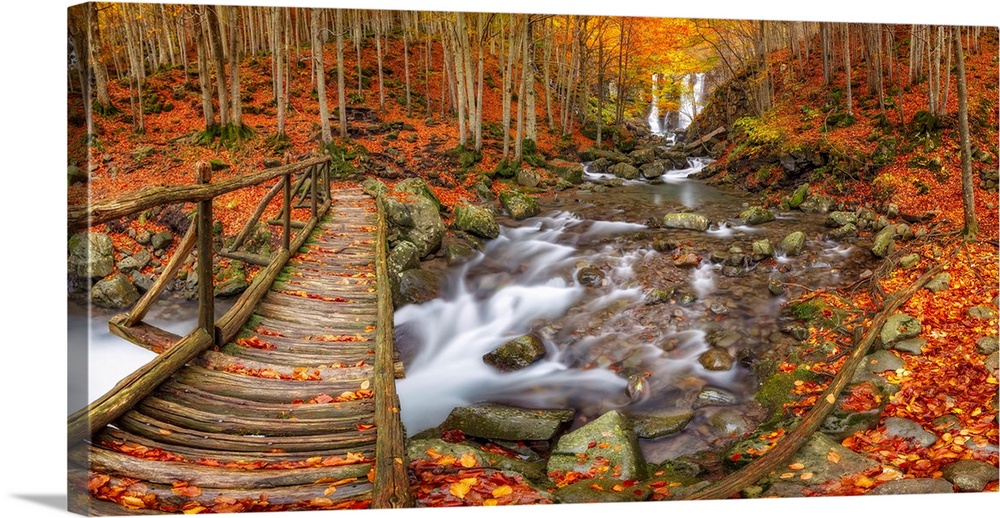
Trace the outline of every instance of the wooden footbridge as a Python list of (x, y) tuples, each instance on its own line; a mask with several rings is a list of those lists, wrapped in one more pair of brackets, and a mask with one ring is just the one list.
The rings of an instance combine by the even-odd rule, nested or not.
[[(214, 183), (207, 163), (196, 166), (197, 184), (177, 187), (153, 187), (107, 202), (69, 209), (69, 230), (73, 232), (159, 206), (186, 202), (197, 204), (191, 226), (156, 283), (131, 310), (110, 320), (111, 332), (159, 353), (155, 359), (118, 383), (111, 391), (68, 418), (69, 508), (82, 514), (103, 515), (406, 507), (412, 505), (404, 459), (404, 439), (394, 381), (401, 373), (393, 342), (392, 307), (386, 268), (386, 222), (381, 205), (359, 188), (331, 192), (329, 157), (320, 157)], [(195, 253), (199, 295), (199, 326), (185, 336), (177, 336), (141, 321), (191, 252)], [(224, 193), (274, 183), (233, 243), (217, 253), (203, 253), (212, 250), (212, 200)], [(225, 315), (214, 318), (213, 257), (222, 255), (262, 266), (249, 287)], [(279, 249), (267, 258), (238, 249), (261, 218), (280, 230)]]

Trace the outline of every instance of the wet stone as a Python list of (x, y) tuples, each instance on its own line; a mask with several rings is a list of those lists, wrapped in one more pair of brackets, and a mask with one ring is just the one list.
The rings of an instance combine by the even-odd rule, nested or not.
[(912, 339), (902, 340), (891, 345), (893, 349), (915, 355), (922, 355), (923, 346), (926, 346), (927, 341), (921, 338), (910, 338)]
[[(878, 466), (878, 463), (843, 446), (822, 433), (816, 433), (785, 465), (796, 463), (803, 464), (802, 470), (778, 469), (776, 473), (768, 477), (768, 481), (773, 482), (771, 487), (762, 496), (802, 496), (801, 490), (804, 486), (821, 484), (828, 481), (839, 480), (845, 476), (861, 472)], [(795, 476), (781, 480), (780, 475), (791, 471)], [(829, 461), (832, 452), (841, 460), (835, 463)], [(813, 475), (807, 480), (803, 480), (800, 475), (807, 472)], [(778, 482), (787, 482), (779, 485)]]
[(556, 489), (555, 496), (558, 502), (565, 503), (616, 503), (645, 501), (652, 491), (646, 485), (636, 485), (621, 491), (622, 486), (617, 479), (598, 478), (581, 480), (563, 487)]
[(951, 482), (962, 492), (981, 492), (988, 483), (993, 481), (998, 480), (998, 472), (997, 468), (985, 462), (974, 460), (960, 460), (943, 467), (942, 474), (943, 478)]
[(920, 259), (919, 255), (914, 253), (902, 257), (899, 262), (899, 266), (904, 269), (908, 269), (912, 268), (918, 264)]
[(866, 493), (866, 495), (913, 495), (954, 493), (953, 484), (941, 478), (914, 478), (912, 479), (904, 479), (892, 480), (876, 487)]
[(577, 272), (576, 277), (577, 281), (583, 286), (594, 287), (601, 285), (605, 277), (605, 273), (599, 269), (594, 267), (584, 267)]
[(932, 424), (935, 430), (941, 432), (957, 432), (961, 430), (961, 419), (957, 416), (953, 414), (946, 414), (933, 420)]
[(795, 231), (785, 237), (781, 242), (778, 247), (786, 256), (797, 256), (803, 251), (806, 239), (805, 233), (800, 231)]
[(838, 228), (830, 232), (828, 235), (831, 239), (838, 240), (843, 240), (849, 238), (858, 236), (858, 230), (856, 225), (849, 223)]
[(708, 420), (708, 424), (715, 432), (724, 437), (734, 437), (746, 434), (751, 428), (751, 424), (741, 410), (731, 407), (722, 408), (710, 413)]
[(700, 263), (700, 258), (695, 254), (691, 253), (687, 253), (681, 255), (675, 259), (673, 263), (675, 267), (682, 268), (693, 268), (697, 267)]
[(724, 349), (717, 347), (712, 347), (699, 357), (699, 362), (706, 370), (713, 371), (726, 371), (732, 368), (734, 360), (730, 354)]
[(737, 396), (732, 393), (716, 387), (707, 386), (697, 396), (693, 408), (696, 409), (712, 406), (727, 406), (736, 404), (738, 400)]
[(529, 334), (509, 341), (483, 356), (483, 362), (503, 372), (508, 372), (523, 369), (544, 357), (546, 352), (544, 345), (540, 338), (533, 334)]
[(442, 429), (451, 430), (461, 430), (465, 435), (491, 439), (500, 439), (517, 441), (524, 440), (550, 440), (562, 426), (573, 419), (575, 411), (560, 409), (529, 409), (497, 404), (483, 404), (474, 406), (455, 408), (442, 425)]
[(915, 337), (920, 334), (922, 328), (920, 320), (904, 313), (897, 313), (890, 316), (880, 331), (880, 339), (885, 344), (891, 344), (896, 341)]
[(994, 352), (998, 351), (998, 338), (995, 336), (985, 336), (977, 340), (977, 350), (980, 354), (987, 355)]
[(887, 371), (894, 371), (904, 367), (904, 363), (901, 359), (891, 352), (887, 350), (880, 350), (872, 354), (865, 356), (857, 372), (877, 373)]
[(773, 212), (761, 206), (752, 206), (740, 213), (738, 219), (745, 225), (757, 225), (776, 220)]
[(587, 473), (599, 459), (605, 459), (614, 469), (606, 473), (609, 477), (625, 480), (646, 478), (646, 462), (639, 447), (637, 438), (628, 419), (618, 411), (612, 410), (574, 431), (560, 437), (548, 461), (546, 472), (560, 471), (565, 472), (573, 471)]
[(987, 305), (979, 305), (971, 308), (967, 311), (967, 315), (972, 318), (983, 320), (997, 319), (997, 310), (995, 307)]
[(951, 276), (949, 273), (945, 272), (934, 276), (924, 287), (933, 293), (936, 293), (948, 289), (950, 284)]
[(634, 431), (639, 438), (648, 439), (654, 439), (668, 436), (681, 432), (691, 420), (694, 414), (692, 410), (681, 410), (676, 412), (667, 414), (651, 414), (635, 413), (629, 415)]
[(932, 433), (925, 430), (920, 424), (908, 419), (896, 417), (890, 417), (884, 420), (887, 435), (891, 437), (895, 437), (910, 441), (923, 447), (928, 447), (932, 445), (937, 441), (938, 437)]

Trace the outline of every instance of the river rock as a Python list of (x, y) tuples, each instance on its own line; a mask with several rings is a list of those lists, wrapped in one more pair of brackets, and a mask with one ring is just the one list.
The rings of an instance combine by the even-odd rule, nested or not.
[(768, 239), (763, 239), (752, 242), (752, 248), (753, 254), (755, 259), (760, 260), (774, 256), (774, 249), (771, 243)]
[(546, 470), (550, 473), (556, 471), (565, 473), (572, 471), (586, 473), (598, 465), (608, 465), (610, 469), (601, 474), (601, 478), (615, 478), (623, 480), (640, 480), (646, 477), (646, 464), (638, 444), (638, 440), (628, 419), (615, 409), (571, 432), (560, 437), (550, 456)]
[(884, 258), (891, 254), (894, 248), (894, 242), (896, 235), (895, 228), (891, 226), (887, 226), (879, 230), (874, 239), (871, 249), (871, 253), (877, 257)]
[(131, 279), (136, 288), (142, 293), (149, 291), (153, 286), (156, 280), (155, 276), (151, 274), (147, 274), (140, 272), (135, 272), (131, 275)]
[(367, 177), (361, 184), (363, 190), (370, 195), (374, 197), (379, 197), (389, 192), (389, 188), (381, 181), (375, 178)]
[(920, 255), (915, 253), (904, 255), (899, 261), (899, 266), (904, 269), (908, 269), (912, 268), (918, 264), (920, 260)]
[(584, 173), (584, 169), (583, 165), (579, 163), (556, 159), (548, 162), (548, 168), (555, 173), (557, 177), (570, 183), (576, 185), (583, 183)]
[(142, 249), (136, 254), (123, 258), (117, 265), (118, 270), (126, 274), (141, 270), (148, 265), (152, 258), (148, 250)]
[(639, 169), (632, 165), (623, 162), (614, 165), (609, 168), (608, 172), (624, 180), (636, 180), (639, 176)]
[(751, 206), (739, 214), (738, 219), (745, 225), (756, 225), (775, 220), (774, 213), (762, 206)]
[(540, 211), (540, 209), (535, 199), (528, 195), (516, 190), (509, 190), (501, 193), (499, 197), (501, 204), (510, 216), (517, 220), (521, 220), (538, 215)]
[(607, 173), (610, 168), (615, 164), (612, 160), (606, 157), (599, 157), (591, 162), (589, 166), (590, 170), (595, 173)]
[(480, 404), (478, 405), (454, 408), (440, 428), (447, 430), (461, 430), (464, 434), (475, 437), (516, 441), (550, 440), (566, 424), (573, 420), (575, 411), (567, 409), (530, 409), (498, 404)]
[[(801, 497), (803, 488), (807, 486), (818, 485), (831, 481), (839, 481), (845, 476), (859, 473), (880, 466), (877, 462), (849, 449), (822, 433), (816, 433), (794, 456), (766, 480), (773, 485), (761, 495), (767, 497)], [(791, 470), (788, 465), (801, 464), (802, 468), (798, 470)], [(801, 476), (809, 472), (812, 476), (806, 479)], [(786, 473), (792, 473), (791, 477), (780, 478)], [(836, 463), (829, 461), (831, 457), (839, 459)]]
[(151, 246), (154, 251), (166, 250), (174, 241), (174, 235), (168, 230), (164, 230), (154, 234), (151, 239)]
[(913, 495), (954, 493), (953, 484), (941, 478), (913, 478), (911, 479), (903, 479), (891, 480), (868, 491), (865, 495)]
[(651, 489), (646, 485), (636, 485), (624, 490), (620, 482), (614, 479), (597, 478), (581, 480), (556, 489), (555, 494), (556, 500), (561, 503), (615, 503), (644, 501), (651, 495)]
[(712, 386), (706, 386), (698, 393), (693, 404), (693, 409), (697, 410), (702, 408), (716, 406), (727, 406), (737, 404), (739, 399), (735, 394), (720, 388)]
[(696, 230), (701, 231), (705, 231), (709, 228), (710, 221), (706, 216), (694, 213), (668, 213), (663, 216), (662, 221), (662, 226), (666, 228)]
[(106, 308), (112, 308), (116, 309), (125, 308), (136, 302), (139, 298), (139, 294), (133, 283), (123, 274), (118, 273), (97, 282), (91, 289), (91, 299), (95, 305)]
[(849, 223), (832, 231), (828, 235), (829, 238), (835, 240), (842, 240), (858, 236), (858, 228), (853, 224)]
[(968, 309), (967, 313), (968, 317), (975, 319), (986, 320), (997, 319), (997, 310), (993, 306), (987, 305), (978, 305)]
[(696, 268), (700, 263), (700, 258), (696, 254), (692, 253), (685, 253), (677, 257), (673, 262), (674, 266), (681, 268)]
[(914, 355), (921, 355), (923, 351), (923, 347), (927, 344), (927, 341), (921, 338), (910, 338), (912, 339), (901, 340), (892, 344), (892, 348), (899, 351)]
[(976, 460), (960, 460), (945, 466), (942, 470), (942, 474), (943, 478), (951, 482), (957, 487), (960, 492), (981, 492), (988, 483), (993, 481), (998, 480), (998, 472), (997, 468), (985, 462)]
[(922, 328), (920, 320), (904, 313), (895, 313), (889, 317), (880, 330), (880, 338), (883, 344), (889, 345), (896, 341), (915, 337), (920, 334)]
[(637, 149), (629, 153), (629, 157), (634, 165), (639, 166), (653, 162), (656, 158), (656, 152), (655, 148), (646, 148), (642, 149)]
[[(445, 232), (445, 226), (437, 206), (427, 197), (408, 192), (400, 203), (405, 207), (405, 213), (408, 217), (397, 223), (399, 240), (408, 241), (415, 245), (419, 258), (424, 258), (434, 253), (440, 248)], [(406, 226), (407, 220), (413, 224)], [(389, 221), (398, 221), (395, 217)]]
[[(852, 384), (839, 395), (833, 409), (824, 420), (820, 427), (820, 431), (837, 441), (841, 441), (857, 432), (872, 429), (878, 426), (883, 411), (888, 402), (888, 398), (877, 382), (873, 381), (864, 381)], [(850, 407), (846, 410), (843, 406), (852, 392), (866, 393), (877, 402), (871, 408), (863, 409)]]
[(934, 444), (939, 439), (936, 435), (925, 430), (920, 424), (908, 419), (897, 417), (890, 417), (885, 419), (884, 424), (887, 436), (912, 441), (913, 443), (925, 448)]
[(397, 278), (403, 271), (418, 268), (420, 263), (419, 252), (415, 244), (409, 241), (398, 241), (392, 248), (387, 258), (387, 269), (388, 273), (391, 278)]
[(661, 177), (667, 171), (667, 164), (663, 161), (656, 161), (651, 163), (645, 164), (640, 167), (640, 173), (643, 178), (652, 179)]
[(489, 210), (484, 208), (466, 204), (461, 204), (455, 207), (455, 223), (456, 227), (471, 234), (488, 239), (494, 239), (499, 236), (499, 227), (493, 215)]
[(726, 371), (733, 368), (733, 357), (724, 349), (720, 347), (710, 347), (707, 351), (703, 352), (698, 358), (698, 363), (707, 370), (714, 371)]
[[(989, 373), (995, 377), (998, 375), (998, 369), (1000, 369), (1000, 351), (995, 351), (986, 356), (984, 363), (984, 367)], [(997, 400), (994, 398), (994, 402)]]
[(660, 414), (632, 413), (628, 416), (633, 425), (633, 429), (637, 437), (645, 439), (654, 439), (664, 437), (678, 433), (684, 429), (694, 416), (694, 411), (687, 409), (682, 409), (671, 413)]
[(811, 196), (798, 207), (801, 211), (809, 213), (817, 213), (824, 214), (828, 213), (835, 203), (835, 200), (831, 197), (824, 195), (817, 196)]
[(103, 278), (114, 272), (113, 242), (107, 233), (87, 232), (80, 232), (72, 236), (69, 241), (68, 271), (82, 278)]
[(709, 426), (717, 434), (722, 437), (737, 437), (747, 434), (751, 429), (751, 424), (742, 410), (731, 407), (725, 407), (711, 410), (707, 420)]
[(905, 366), (904, 362), (897, 356), (888, 350), (880, 350), (864, 357), (856, 372), (861, 373), (878, 373), (886, 371), (895, 371)]
[(86, 183), (89, 179), (89, 174), (79, 167), (75, 165), (69, 165), (67, 171), (68, 185), (72, 185), (77, 182), (82, 183)]
[(399, 291), (396, 298), (396, 306), (399, 307), (409, 304), (420, 304), (432, 300), (440, 295), (441, 289), (441, 279), (437, 274), (425, 270), (417, 269), (411, 269), (402, 272), (399, 277)]
[(998, 338), (995, 336), (985, 336), (977, 340), (977, 350), (980, 354), (987, 355), (998, 350)]
[(463, 264), (474, 258), (476, 256), (477, 252), (467, 245), (462, 243), (458, 243), (450, 245), (445, 248), (445, 258), (448, 265), (453, 266)]
[(803, 251), (806, 240), (806, 236), (804, 232), (800, 231), (796, 231), (787, 235), (781, 242), (778, 247), (786, 256), (797, 256)]
[(397, 193), (409, 193), (418, 195), (432, 202), (436, 210), (440, 210), (442, 206), (440, 199), (436, 195), (430, 187), (422, 178), (416, 177), (412, 177), (401, 181), (394, 185), (392, 192)]
[(852, 212), (840, 211), (835, 211), (828, 214), (824, 222), (827, 227), (837, 228), (849, 224), (856, 225), (858, 221), (856, 214)]
[(600, 286), (605, 278), (605, 273), (599, 269), (592, 266), (587, 266), (579, 270), (576, 275), (576, 278), (579, 283), (584, 286), (593, 287)]
[(950, 287), (950, 283), (951, 277), (950, 273), (944, 272), (931, 278), (924, 287), (933, 293), (937, 293), (946, 290)]
[(539, 337), (533, 334), (528, 334), (507, 342), (483, 356), (483, 362), (503, 372), (519, 370), (525, 368), (544, 357), (546, 353), (544, 344)]
[(796, 188), (796, 189), (790, 197), (788, 201), (789, 207), (792, 209), (798, 209), (810, 194), (810, 188), (808, 184), (803, 184)]
[(533, 170), (525, 168), (520, 168), (516, 174), (516, 180), (517, 184), (523, 187), (532, 188), (537, 187), (541, 180), (541, 175)]
[(247, 272), (243, 261), (233, 260), (227, 268), (220, 270), (215, 279), (214, 294), (218, 297), (230, 297), (241, 294), (248, 288), (250, 284), (247, 280)]

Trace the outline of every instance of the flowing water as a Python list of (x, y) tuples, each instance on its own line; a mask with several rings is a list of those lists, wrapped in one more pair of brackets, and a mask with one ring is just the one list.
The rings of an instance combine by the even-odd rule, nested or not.
[[(397, 342), (406, 367), (406, 377), (398, 382), (403, 421), (410, 435), (440, 424), (454, 407), (493, 401), (532, 408), (576, 408), (577, 425), (614, 408), (630, 414), (667, 414), (692, 410), (695, 417), (682, 434), (642, 443), (648, 460), (653, 462), (706, 448), (716, 439), (750, 426), (755, 416), (749, 401), (757, 385), (749, 370), (739, 363), (724, 371), (706, 371), (698, 359), (713, 344), (724, 348), (733, 357), (765, 357), (794, 343), (780, 311), (785, 300), (767, 290), (768, 276), (780, 269), (797, 284), (811, 288), (854, 281), (871, 263), (862, 249), (824, 240), (823, 216), (798, 212), (781, 214), (777, 220), (753, 228), (731, 222), (755, 198), (729, 193), (686, 177), (703, 166), (695, 162), (690, 169), (669, 172), (659, 186), (636, 180), (604, 192), (573, 191), (540, 200), (542, 215), (519, 222), (504, 218), (500, 237), (489, 242), (475, 259), (445, 271), (444, 295), (427, 303), (402, 307), (396, 311)], [(749, 253), (754, 240), (767, 238), (774, 244), (796, 229), (810, 236), (803, 255), (729, 268), (708, 260), (711, 255), (738, 247)], [(484, 363), (482, 356), (510, 340), (532, 332), (543, 340), (547, 353), (544, 359), (522, 370), (505, 374)], [(708, 232), (654, 228), (645, 223), (668, 212), (689, 210), (705, 214), (714, 222)], [(605, 275), (598, 285), (586, 285), (576, 278), (584, 267), (595, 267)], [(702, 258), (695, 268), (679, 268), (673, 263), (679, 251), (690, 251)], [(646, 295), (654, 288), (674, 291), (669, 301), (650, 305)], [(727, 405), (699, 406), (706, 392), (731, 398)], [(654, 242), (670, 242), (678, 249), (657, 251)], [(603, 182), (607, 177), (587, 172), (588, 181)], [(642, 390), (634, 390), (637, 378), (643, 380)]]

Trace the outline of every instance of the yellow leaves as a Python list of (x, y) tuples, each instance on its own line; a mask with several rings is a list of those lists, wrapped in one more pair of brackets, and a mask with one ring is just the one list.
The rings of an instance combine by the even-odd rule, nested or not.
[(495, 488), (492, 492), (493, 498), (498, 498), (512, 494), (513, 490), (511, 486), (507, 485), (502, 485), (504, 486), (499, 486)]
[(444, 455), (437, 459), (437, 464), (443, 466), (449, 466), (454, 465), (457, 460), (455, 456), (449, 455)]
[(468, 493), (472, 486), (476, 485), (478, 482), (478, 478), (464, 478), (456, 482), (451, 484), (448, 491), (454, 496), (460, 499), (464, 499), (465, 495)]
[(810, 480), (813, 476), (813, 472), (805, 472), (801, 474), (799, 478), (804, 481)]
[(491, 499), (486, 499), (484, 500), (482, 505), (485, 506), (497, 506), (499, 502), (495, 499), (489, 498)]
[(836, 402), (836, 397), (832, 394), (828, 394), (825, 398), (828, 403), (833, 404)]
[(459, 460), (459, 462), (462, 466), (466, 468), (470, 468), (476, 466), (478, 462), (475, 456), (468, 452), (463, 454)]
[(131, 509), (142, 509), (146, 507), (144, 501), (140, 498), (133, 496), (128, 495), (122, 497), (120, 502), (124, 506)]
[(797, 462), (796, 462), (789, 465), (789, 469), (796, 470), (800, 470), (804, 468), (804, 464)]
[(827, 460), (832, 463), (835, 464), (839, 463), (841, 459), (841, 457), (838, 453), (834, 451), (830, 451), (827, 455)]

